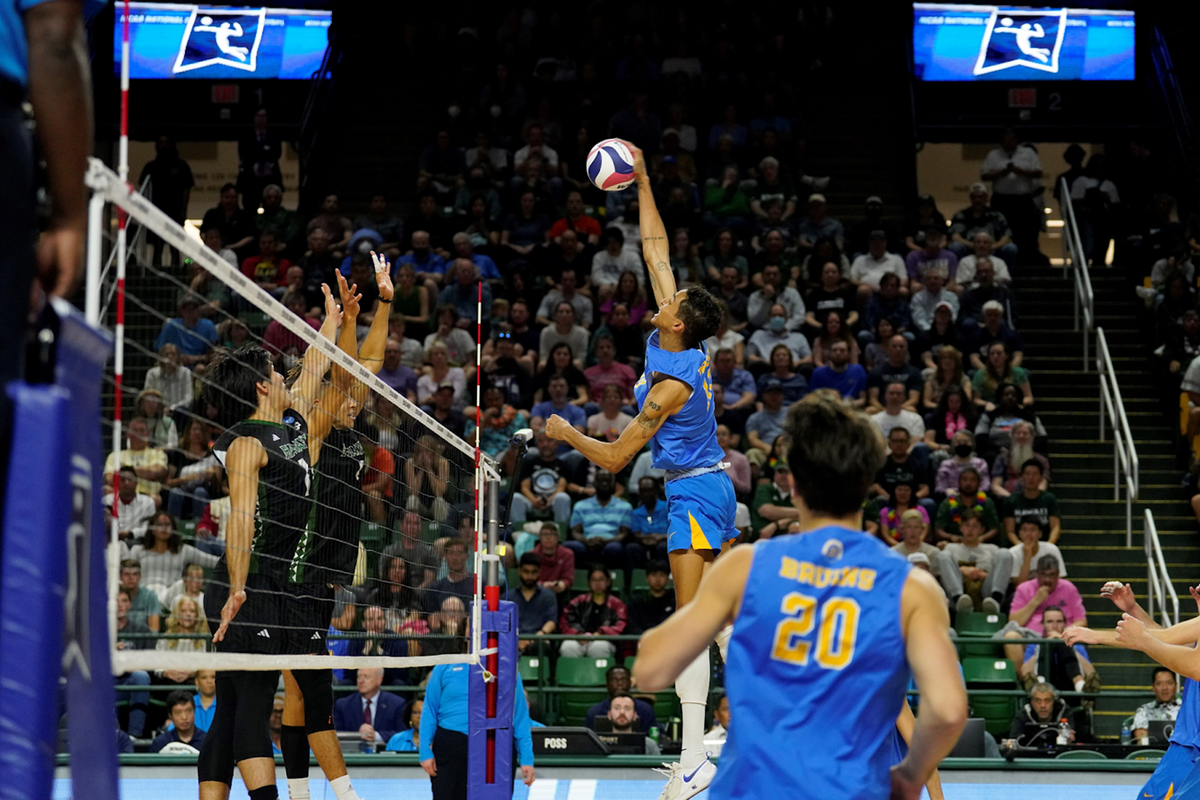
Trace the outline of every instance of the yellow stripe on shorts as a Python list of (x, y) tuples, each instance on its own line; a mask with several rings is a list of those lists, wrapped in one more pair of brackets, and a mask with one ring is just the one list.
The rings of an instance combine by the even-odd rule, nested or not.
[(688, 512), (691, 534), (691, 548), (695, 550), (703, 550), (720, 549), (710, 544), (699, 524), (690, 511)]

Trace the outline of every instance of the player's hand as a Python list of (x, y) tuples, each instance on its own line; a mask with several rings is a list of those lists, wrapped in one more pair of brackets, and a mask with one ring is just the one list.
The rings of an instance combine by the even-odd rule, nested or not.
[(633, 166), (636, 179), (640, 181), (648, 178), (643, 151), (631, 142), (627, 140), (621, 140), (626, 146), (634, 158), (634, 162)]
[(545, 427), (545, 434), (553, 439), (565, 441), (570, 431), (574, 430), (570, 423), (556, 414), (546, 420)]
[(1063, 636), (1066, 643), (1071, 646), (1078, 644), (1085, 644), (1094, 645), (1099, 644), (1099, 638), (1094, 631), (1089, 628), (1080, 626), (1072, 626), (1065, 629)]
[(371, 251), (371, 255), (376, 277), (377, 285), (381, 299), (385, 301), (391, 300), (394, 295), (394, 289), (390, 274), (392, 267), (385, 256)]
[(246, 600), (246, 591), (243, 589), (236, 592), (231, 593), (223, 607), (221, 613), (221, 623), (214, 635), (212, 640), (214, 643), (223, 641), (227, 630), (230, 624)]
[(909, 775), (906, 767), (907, 758), (899, 764), (891, 767), (891, 800), (919, 800), (924, 785)]
[(74, 292), (82, 273), (87, 221), (85, 216), (76, 221), (59, 220), (52, 222), (50, 229), (43, 233), (38, 243), (36, 255), (39, 275), (42, 284), (50, 294), (67, 299)]
[(343, 277), (339, 270), (336, 274), (344, 315), (344, 319), (352, 320), (356, 318), (359, 312), (359, 301), (361, 301), (361, 294), (358, 294), (356, 285), (348, 285), (344, 275)]
[(1117, 622), (1117, 641), (1134, 649), (1143, 650), (1152, 637), (1148, 633), (1144, 623), (1127, 613), (1123, 613), (1121, 621)]
[(430, 777), (436, 777), (437, 773), (436, 758), (430, 758), (430, 759), (419, 762), (421, 766)]
[(523, 783), (527, 786), (531, 786), (535, 779), (535, 768), (531, 765), (522, 765), (520, 769), (522, 776)]
[(341, 327), (343, 320), (342, 311), (338, 304), (337, 300), (333, 295), (328, 284), (322, 283), (321, 287), (325, 298), (325, 314), (327, 319), (331, 318), (335, 320), (335, 327)]
[(1188, 588), (1191, 595), (1196, 602), (1199, 610), (1200, 608), (1200, 591), (1195, 587), (1189, 586)]
[(1103, 585), (1100, 592), (1100, 597), (1108, 597), (1122, 612), (1131, 613), (1136, 605), (1136, 597), (1130, 585), (1115, 581), (1110, 581)]

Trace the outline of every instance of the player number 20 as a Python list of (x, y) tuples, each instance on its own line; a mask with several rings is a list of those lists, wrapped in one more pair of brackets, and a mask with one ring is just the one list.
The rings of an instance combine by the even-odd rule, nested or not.
[[(841, 670), (853, 659), (861, 606), (851, 598), (837, 597), (829, 599), (818, 610), (818, 602), (813, 598), (793, 591), (785, 596), (780, 611), (788, 617), (778, 622), (772, 654), (773, 659), (803, 666), (808, 664), (811, 656), (822, 669)], [(819, 616), (820, 620), (815, 643), (816, 651), (814, 656), (812, 636)]]

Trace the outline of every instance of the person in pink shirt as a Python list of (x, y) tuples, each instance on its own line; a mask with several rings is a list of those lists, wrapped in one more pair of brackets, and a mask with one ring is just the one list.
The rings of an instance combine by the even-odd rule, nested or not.
[(717, 440), (725, 455), (725, 459), (730, 465), (727, 472), (733, 482), (736, 494), (740, 497), (750, 495), (752, 490), (750, 465), (746, 455), (737, 450), (734, 444), (733, 436), (728, 426), (724, 425), (717, 425)]
[(595, 353), (598, 363), (584, 370), (584, 375), (587, 380), (592, 402), (601, 403), (604, 389), (607, 385), (615, 384), (621, 389), (623, 405), (634, 405), (633, 387), (638, 378), (631, 366), (615, 361), (616, 353), (615, 343), (611, 336), (600, 335), (595, 346)]
[[(1031, 636), (1042, 637), (1044, 630), (1041, 616), (1047, 607), (1056, 606), (1062, 610), (1067, 627), (1076, 626), (1087, 627), (1086, 614), (1080, 592), (1070, 581), (1060, 577), (1058, 563), (1053, 555), (1039, 557), (1035, 576), (1017, 586), (1011, 605), (1008, 624), (998, 633), (997, 637), (1018, 639)], [(1023, 661), (1024, 644), (1005, 645), (1006, 656), (1019, 668)]]

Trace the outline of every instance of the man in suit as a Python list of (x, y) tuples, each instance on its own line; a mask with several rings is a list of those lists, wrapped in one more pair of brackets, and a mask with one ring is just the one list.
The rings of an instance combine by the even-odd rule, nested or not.
[(386, 742), (397, 732), (407, 727), (405, 717), (406, 701), (398, 696), (381, 690), (384, 672), (382, 668), (362, 668), (357, 671), (357, 693), (339, 699), (335, 704), (334, 715), (335, 729), (340, 732), (358, 731), (365, 742), (372, 743), (379, 741)]

